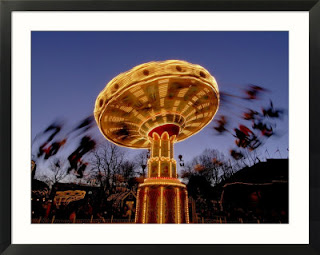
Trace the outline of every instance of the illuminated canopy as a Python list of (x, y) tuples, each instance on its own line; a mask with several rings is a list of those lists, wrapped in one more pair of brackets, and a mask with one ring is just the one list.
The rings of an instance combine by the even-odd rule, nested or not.
[(200, 66), (183, 61), (175, 60), (169, 60), (161, 62), (152, 62), (139, 65), (128, 71), (120, 74), (111, 80), (98, 96), (95, 105), (94, 116), (103, 135), (109, 140), (119, 145), (128, 147), (139, 148), (149, 148), (150, 146), (148, 135), (151, 131), (160, 126), (171, 124), (180, 130), (176, 133), (176, 141), (180, 141), (185, 139), (199, 131), (211, 121), (217, 110), (219, 103), (219, 95), (217, 83), (207, 70)]
[(86, 191), (78, 190), (69, 190), (65, 191), (57, 191), (55, 196), (54, 199), (56, 205), (64, 204), (68, 204), (71, 202), (83, 199), (85, 197)]

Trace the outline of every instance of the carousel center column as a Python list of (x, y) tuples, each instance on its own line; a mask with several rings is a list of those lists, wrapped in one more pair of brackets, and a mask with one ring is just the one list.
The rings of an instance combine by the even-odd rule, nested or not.
[(136, 223), (189, 223), (188, 206), (188, 198), (186, 185), (181, 183), (177, 178), (176, 162), (173, 157), (174, 155), (173, 148), (176, 137), (172, 129), (167, 130), (162, 127), (154, 130), (149, 133), (149, 138), (151, 146), (151, 154), (148, 163), (148, 178), (145, 179), (143, 183), (139, 185), (137, 200)]

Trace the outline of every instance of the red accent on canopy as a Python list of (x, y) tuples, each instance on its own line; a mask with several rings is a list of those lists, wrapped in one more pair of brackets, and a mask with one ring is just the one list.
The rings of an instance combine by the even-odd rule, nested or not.
[(171, 124), (166, 124), (157, 127), (150, 131), (148, 135), (151, 137), (152, 137), (153, 132), (156, 132), (160, 136), (166, 131), (168, 132), (169, 136), (176, 135), (178, 135), (180, 130), (180, 129), (177, 125)]

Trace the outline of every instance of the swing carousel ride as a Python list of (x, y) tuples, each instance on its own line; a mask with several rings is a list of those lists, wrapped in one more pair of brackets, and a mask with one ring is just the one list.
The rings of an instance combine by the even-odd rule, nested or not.
[(176, 161), (174, 157), (174, 143), (182, 141), (195, 134), (203, 128), (212, 120), (218, 109), (219, 103), (219, 92), (217, 84), (213, 76), (201, 66), (178, 60), (168, 60), (160, 62), (151, 62), (139, 65), (128, 71), (120, 74), (110, 81), (97, 97), (94, 112), (95, 119), (100, 130), (106, 139), (118, 145), (133, 148), (147, 148), (151, 151), (148, 163), (148, 173), (143, 183), (139, 185), (137, 196), (136, 216), (135, 223), (189, 223), (187, 186), (179, 181), (177, 173)]

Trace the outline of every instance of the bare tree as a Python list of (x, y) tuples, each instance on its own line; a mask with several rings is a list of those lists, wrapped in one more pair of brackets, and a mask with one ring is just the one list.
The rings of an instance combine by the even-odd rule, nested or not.
[(126, 181), (130, 180), (128, 179), (134, 177), (136, 173), (135, 172), (136, 165), (133, 161), (125, 160), (120, 166), (120, 173), (123, 177), (125, 181)]
[(221, 167), (221, 171), (220, 182), (223, 181), (224, 181), (230, 178), (235, 172), (237, 168), (234, 165), (233, 167), (232, 163), (230, 159), (229, 160), (224, 162), (224, 163)]
[(50, 162), (48, 169), (50, 170), (47, 174), (41, 175), (38, 179), (46, 183), (47, 183), (50, 188), (57, 183), (61, 181), (66, 178), (68, 174), (67, 173), (65, 166), (64, 168), (64, 163), (61, 159), (57, 158), (53, 158)]
[(202, 154), (194, 158), (189, 162), (185, 164), (184, 169), (182, 175), (184, 178), (188, 178), (193, 175), (199, 175), (204, 177), (214, 186), (218, 184), (221, 180), (221, 176), (225, 175), (230, 175), (232, 171), (226, 160), (224, 155), (216, 150), (212, 149), (206, 149)]
[(57, 189), (55, 185), (67, 177), (68, 173), (67, 172), (66, 167), (64, 167), (64, 161), (58, 158), (52, 158), (51, 160), (48, 169), (51, 171), (47, 173), (49, 174), (42, 175), (39, 179), (44, 182), (47, 183), (50, 189), (49, 198), (51, 201), (48, 205), (48, 209), (45, 217), (48, 217), (52, 209), (51, 208)]
[(105, 191), (110, 190), (111, 185), (114, 180), (116, 174), (120, 174), (121, 170), (121, 166), (124, 161), (125, 155), (124, 151), (118, 146), (109, 142), (106, 142), (102, 144), (91, 153), (90, 161), (91, 165), (91, 176), (95, 178), (100, 183), (100, 187)]
[(63, 168), (63, 163), (60, 159), (54, 158), (56, 159), (53, 159), (50, 165), (50, 169), (53, 174), (53, 178), (52, 179), (54, 184), (61, 181), (62, 180), (67, 176), (67, 173), (65, 168)]
[(149, 157), (149, 151), (147, 150), (143, 150), (136, 156), (135, 160), (136, 168), (138, 169), (142, 169), (137, 171), (144, 177), (146, 177), (147, 168), (147, 164)]

